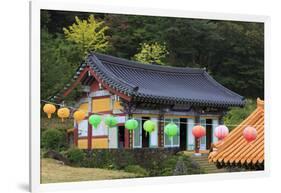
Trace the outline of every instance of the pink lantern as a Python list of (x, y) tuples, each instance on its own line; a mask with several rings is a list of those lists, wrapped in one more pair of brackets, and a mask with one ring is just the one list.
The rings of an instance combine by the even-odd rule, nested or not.
[(245, 128), (243, 132), (243, 135), (245, 139), (249, 142), (251, 142), (255, 140), (257, 136), (257, 132), (256, 128), (248, 126), (248, 127)]
[(229, 133), (229, 129), (224, 125), (219, 125), (219, 126), (215, 128), (214, 135), (220, 140), (224, 139)]
[(192, 129), (192, 133), (194, 137), (199, 138), (200, 138), (206, 135), (206, 132), (204, 127), (200, 125), (196, 125), (198, 126), (194, 126)]

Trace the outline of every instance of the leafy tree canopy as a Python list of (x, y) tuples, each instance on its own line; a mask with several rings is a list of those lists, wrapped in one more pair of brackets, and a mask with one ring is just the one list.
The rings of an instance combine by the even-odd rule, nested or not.
[(255, 110), (256, 106), (256, 100), (248, 99), (246, 100), (246, 104), (244, 108), (234, 107), (230, 109), (224, 118), (224, 124), (228, 126), (230, 130), (231, 130), (238, 126), (244, 120)]
[(157, 42), (153, 42), (155, 43), (145, 43), (141, 44), (141, 48), (140, 52), (134, 55), (133, 59), (142, 63), (153, 64), (159, 64), (164, 65), (164, 60), (168, 52), (166, 48), (165, 44), (161, 44)]
[(105, 52), (107, 48), (109, 43), (106, 37), (105, 33), (108, 29), (108, 27), (104, 25), (104, 21), (97, 21), (94, 17), (94, 15), (90, 15), (88, 19), (86, 20), (80, 20), (76, 15), (75, 17), (75, 21), (72, 25), (67, 28), (63, 28), (63, 29), (66, 39), (77, 44), (83, 54), (86, 55), (91, 51), (100, 52)]
[[(69, 73), (73, 73), (83, 59), (86, 53), (90, 51), (103, 52), (115, 56), (129, 59), (133, 58), (142, 62), (149, 63), (163, 63), (170, 66), (206, 68), (208, 72), (219, 82), (228, 88), (247, 98), (255, 98), (264, 96), (264, 25), (261, 23), (194, 19), (163, 17), (137, 16), (132, 15), (102, 14), (97, 13), (93, 17), (91, 13), (79, 12), (48, 11), (43, 10), (41, 23), (44, 30), (41, 50), (43, 51), (41, 56), (45, 74), (42, 80), (42, 85), (47, 89), (54, 91), (65, 79), (69, 79)], [(164, 54), (168, 49), (169, 53), (157, 56), (161, 58), (160, 62), (146, 57), (161, 51), (151, 51), (156, 49), (151, 49), (153, 41), (160, 45), (165, 45)], [(47, 69), (48, 66), (55, 70)], [(71, 66), (71, 68), (66, 69), (66, 66)]]
[(49, 33), (47, 29), (43, 28), (41, 31), (41, 96), (43, 99), (47, 99), (63, 88), (65, 84), (67, 84), (70, 78), (73, 74), (82, 60), (81, 55), (77, 48), (77, 46), (65, 40), (62, 34), (58, 34), (54, 35)]

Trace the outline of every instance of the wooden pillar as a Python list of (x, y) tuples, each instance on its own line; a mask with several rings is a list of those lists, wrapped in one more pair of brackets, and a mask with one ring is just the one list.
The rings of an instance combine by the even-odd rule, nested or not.
[[(200, 138), (195, 137), (195, 153), (199, 153), (200, 149)], [(195, 117), (195, 125), (200, 125), (200, 117), (201, 116), (197, 115)]]
[[(125, 147), (129, 148), (133, 148), (133, 134), (132, 130), (131, 132), (127, 131), (129, 130), (125, 128)], [(133, 116), (132, 109), (134, 105), (134, 104), (131, 100), (130, 102), (126, 102), (125, 105), (125, 111), (128, 116), (128, 119), (131, 119)]]
[(124, 146), (125, 148), (129, 148), (129, 133), (128, 129), (125, 128), (125, 142)]
[(88, 118), (87, 118), (88, 124), (88, 131), (87, 135), (88, 134), (87, 138), (88, 142), (88, 150), (91, 150), (92, 148), (92, 135), (93, 137), (92, 131), (93, 133), (92, 125), (90, 124), (88, 119), (90, 117), (92, 112), (92, 99), (89, 95), (89, 92), (88, 94)]
[(164, 147), (164, 115), (162, 114), (160, 114), (158, 118), (158, 124), (159, 122), (158, 129), (158, 147)]
[(130, 131), (129, 134), (129, 148), (132, 149), (133, 147), (133, 131)]
[(132, 149), (133, 147), (133, 131), (130, 131), (129, 134), (129, 148)]
[(78, 126), (76, 123), (76, 125), (73, 132), (73, 136), (74, 146), (78, 147)]
[[(128, 132), (129, 136), (129, 148), (132, 149), (133, 147), (133, 132), (131, 131)], [(132, 118), (132, 114), (130, 113), (128, 116), (129, 120), (130, 119)]]
[(92, 148), (92, 125), (88, 123), (88, 134), (87, 138), (88, 142), (88, 150), (91, 150)]

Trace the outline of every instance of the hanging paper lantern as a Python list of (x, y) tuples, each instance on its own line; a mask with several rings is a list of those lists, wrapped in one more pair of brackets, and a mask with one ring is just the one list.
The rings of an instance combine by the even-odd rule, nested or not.
[(105, 124), (110, 128), (111, 128), (117, 125), (118, 121), (116, 117), (110, 115), (106, 117), (105, 120)]
[(91, 115), (89, 118), (89, 123), (96, 129), (99, 125), (100, 124), (102, 119), (101, 120), (101, 116), (97, 115)]
[(199, 138), (200, 138), (206, 135), (206, 132), (204, 127), (200, 125), (196, 125), (198, 126), (194, 126), (192, 129), (192, 133), (194, 137)]
[(47, 114), (48, 118), (51, 118), (51, 114), (53, 114), (56, 110), (56, 109), (55, 105), (51, 104), (45, 104), (43, 108), (43, 111)]
[(214, 135), (220, 140), (224, 139), (229, 133), (229, 129), (224, 125), (219, 125), (219, 126), (215, 128)]
[(127, 120), (125, 124), (125, 128), (129, 130), (130, 131), (131, 131), (137, 128), (138, 126), (138, 122), (134, 119), (130, 119), (128, 120)]
[(70, 114), (70, 110), (67, 108), (60, 108), (57, 113), (58, 117), (60, 117), (62, 119), (62, 123), (66, 117), (67, 118), (68, 118)]
[(178, 126), (174, 123), (169, 123), (169, 124), (165, 126), (164, 130), (165, 134), (169, 136), (169, 137), (173, 137), (178, 134), (178, 130), (179, 130)]
[(85, 119), (86, 115), (86, 113), (84, 111), (78, 110), (74, 112), (76, 113), (73, 114), (73, 116), (75, 120), (78, 124), (83, 120)]
[(243, 135), (245, 139), (249, 142), (251, 142), (255, 140), (257, 136), (257, 132), (256, 128), (248, 126), (248, 127), (245, 128), (243, 132)]
[(154, 131), (156, 127), (156, 126), (155, 122), (151, 121), (152, 120), (148, 120), (144, 122), (143, 127), (146, 132), (150, 133)]

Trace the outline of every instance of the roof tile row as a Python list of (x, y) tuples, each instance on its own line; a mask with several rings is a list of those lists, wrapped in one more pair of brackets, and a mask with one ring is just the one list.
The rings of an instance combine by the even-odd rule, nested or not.
[[(253, 112), (238, 126), (232, 131), (230, 133), (225, 139), (214, 144), (213, 151), (209, 155), (209, 162), (215, 162), (227, 164), (260, 164), (264, 163), (264, 103), (261, 99), (257, 99), (257, 107), (254, 112)], [(246, 126), (251, 126), (256, 128), (257, 132), (257, 137), (255, 141), (249, 143), (244, 139), (243, 135), (243, 131)]]

